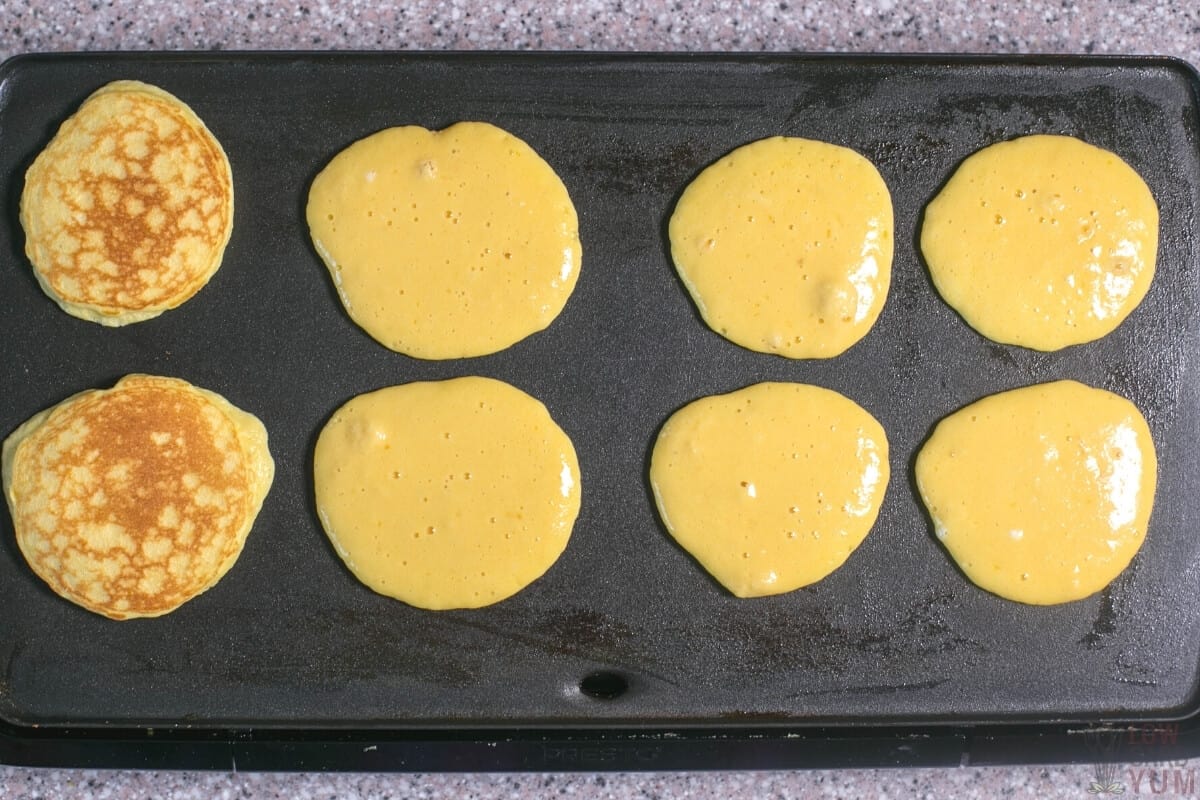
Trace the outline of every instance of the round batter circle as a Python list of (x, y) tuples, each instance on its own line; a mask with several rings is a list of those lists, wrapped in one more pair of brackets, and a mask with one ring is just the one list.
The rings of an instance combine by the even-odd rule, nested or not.
[(422, 359), (447, 359), (480, 356), (497, 352), (549, 326), (562, 311), (577, 282), (581, 257), (577, 215), (565, 186), (551, 167), (524, 141), (494, 125), (464, 121), (437, 132), (414, 126), (385, 129), (358, 141), (336, 155), (313, 181), (305, 214), (315, 248), (326, 265), (348, 315), (373, 338), (393, 350)]
[(1118, 395), (1069, 380), (1036, 385), (1003, 392), (972, 403), (940, 421), (915, 460), (915, 479), (937, 536), (956, 563), (975, 584), (1001, 597), (1028, 604), (1049, 605), (1081, 599), (1103, 589), (1128, 566), (1146, 538), (1156, 488), (1157, 462), (1153, 439), (1143, 415), (1132, 402)]
[(580, 507), (580, 474), (572, 443), (539, 401), (509, 384), (489, 378), (468, 377), (436, 382), (421, 382), (389, 387), (357, 396), (336, 411), (320, 433), (314, 453), (315, 494), (319, 518), (336, 551), (358, 579), (372, 590), (420, 608), (435, 610), (484, 607), (517, 593), (545, 573), (565, 549)]
[(724, 395), (700, 398), (674, 413), (661, 429), (651, 456), (650, 480), (661, 519), (672, 537), (715, 578), (738, 598), (785, 593), (821, 580), (842, 565), (867, 536), (877, 517), (889, 481), (888, 444), (885, 432), (873, 416), (845, 396), (823, 387), (790, 383), (761, 383)]
[(871, 162), (850, 148), (802, 138), (772, 137), (739, 147), (701, 172), (684, 190), (668, 223), (671, 254), (680, 277), (708, 326), (724, 337), (748, 349), (793, 358), (829, 358), (841, 354), (868, 333), (881, 312), (889, 289), (893, 254), (893, 210), (887, 186)]
[(1069, 136), (1033, 135), (991, 145), (966, 158), (926, 209), (919, 243), (937, 290), (974, 330), (995, 341), (1048, 352), (1098, 339), (1115, 330), (1145, 297), (1153, 278), (1157, 254), (1159, 217), (1153, 194), (1139, 174), (1115, 154)]

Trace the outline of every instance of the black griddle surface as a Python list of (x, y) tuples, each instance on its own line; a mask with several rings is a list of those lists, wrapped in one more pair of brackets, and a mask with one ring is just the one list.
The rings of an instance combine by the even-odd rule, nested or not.
[[(277, 480), (238, 563), (215, 588), (166, 617), (115, 624), (58, 599), (25, 567), (5, 513), (0, 530), (0, 716), (11, 725), (307, 727), (669, 726), (954, 724), (1180, 717), (1196, 711), (1200, 639), (1200, 392), (1194, 367), (1200, 329), (1198, 124), (1195, 73), (1179, 62), (1149, 59), (982, 59), (918, 57), (211, 54), (22, 57), (0, 70), (0, 388), (0, 434), (71, 394), (137, 371), (177, 376), (219, 392), (265, 421), (277, 463)], [(305, 233), (303, 210), (310, 180), (341, 147), (382, 128), (406, 123), (438, 128), (465, 119), (489, 121), (525, 139), (559, 172), (578, 208), (584, 257), (576, 292), (552, 327), (495, 356), (424, 363), (385, 350), (349, 322)], [(475, 611), (430, 613), (372, 594), (344, 569), (314, 518), (310, 471), (315, 435), (333, 410), (355, 394), (392, 384), (472, 374), (499, 377), (540, 398), (576, 444), (582, 470), (583, 508), (566, 553), (542, 579), (507, 602)], [(936, 543), (909, 476), (914, 453), (940, 417), (989, 393), (1063, 377), (1120, 392), (1144, 410), (1159, 449), (1160, 483), (1149, 537), (1131, 567), (1100, 595), (1041, 609), (1004, 601), (971, 585)], [(1098, 342), (1048, 354), (994, 344), (974, 333), (936, 294), (915, 246), (922, 209), (964, 157), (995, 141), (1033, 133), (1070, 134), (1116, 152), (1143, 175), (1161, 205), (1158, 274), (1144, 302), (1115, 333)], [(702, 168), (740, 144), (780, 133), (850, 146), (875, 162), (894, 195), (897, 241), (890, 298), (875, 329), (845, 355), (825, 362), (795, 362), (742, 350), (702, 324), (669, 262), (664, 226), (680, 191)], [(16, 214), (25, 170), (65, 118), (97, 87), (123, 77), (156, 83), (190, 104), (224, 145), (233, 164), (236, 222), (222, 269), (194, 299), (153, 321), (113, 330), (72, 319), (42, 294), (31, 275)], [(846, 566), (813, 587), (771, 598), (735, 600), (662, 531), (646, 485), (647, 455), (660, 425), (692, 399), (765, 380), (812, 382), (845, 393), (878, 417), (890, 437), (892, 478), (878, 524)], [(628, 689), (607, 700), (580, 693), (581, 680), (596, 672), (616, 674)]]

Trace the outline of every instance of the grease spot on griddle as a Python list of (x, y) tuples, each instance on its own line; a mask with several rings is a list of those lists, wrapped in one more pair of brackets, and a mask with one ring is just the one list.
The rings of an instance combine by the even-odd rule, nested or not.
[(599, 652), (610, 655), (617, 655), (624, 644), (632, 638), (633, 632), (629, 627), (597, 611), (583, 608), (570, 608), (557, 613), (548, 615), (535, 625), (532, 632), (550, 642), (558, 643), (557, 650), (566, 654), (576, 655)]
[(1113, 680), (1118, 683), (1143, 687), (1156, 687), (1159, 683), (1159, 676), (1158, 671), (1152, 663), (1147, 662), (1143, 656), (1135, 651), (1124, 651), (1119, 654), (1114, 666)]
[(908, 175), (928, 172), (933, 164), (944, 164), (950, 145), (946, 138), (924, 131), (904, 132), (900, 123), (881, 121), (886, 137), (867, 144), (861, 152), (889, 177), (893, 191), (901, 191), (905, 188), (902, 182)]
[(847, 626), (833, 621), (834, 611), (822, 608), (810, 609), (801, 615), (782, 604), (756, 609), (752, 621), (736, 610), (713, 619), (711, 628), (695, 633), (725, 644), (717, 651), (721, 672), (752, 676), (772, 676), (801, 670), (841, 676), (863, 662), (896, 664), (898, 668), (932, 655), (954, 653), (969, 662), (986, 652), (986, 648), (975, 640), (958, 632), (948, 621), (945, 612), (952, 607), (953, 597), (949, 592), (937, 591), (917, 600), (895, 622)]
[(549, 657), (570, 657), (615, 667), (670, 684), (674, 681), (653, 669), (656, 650), (644, 633), (640, 634), (614, 619), (599, 612), (580, 608), (552, 609), (533, 615), (512, 604), (500, 604), (483, 610), (445, 613), (444, 617), (455, 625), (486, 633), (499, 639), (508, 647), (518, 645)]
[(922, 654), (945, 653), (961, 650), (982, 653), (986, 649), (978, 641), (957, 633), (947, 620), (944, 612), (954, 604), (954, 595), (948, 591), (935, 591), (910, 606), (907, 613), (894, 628), (865, 638), (860, 647), (863, 651), (883, 655), (890, 659), (897, 658), (910, 653)]
[(639, 142), (613, 138), (603, 150), (577, 154), (579, 160), (569, 165), (568, 171), (587, 175), (589, 187), (625, 195), (652, 192), (658, 194), (672, 193), (688, 181), (689, 177), (701, 167), (700, 160), (692, 143), (687, 141), (675, 144), (660, 150), (648, 149)]
[(1136, 404), (1145, 416), (1157, 442), (1161, 442), (1166, 428), (1174, 419), (1179, 399), (1184, 362), (1182, 348), (1161, 346), (1175, 336), (1169, 329), (1145, 330), (1139, 327), (1131, 332), (1137, 341), (1131, 349), (1138, 357), (1123, 361), (1114, 361), (1105, 365), (1106, 388), (1129, 399)]
[(1100, 595), (1097, 613), (1090, 630), (1078, 641), (1090, 650), (1102, 649), (1105, 645), (1105, 639), (1116, 631), (1117, 612), (1113, 596), (1113, 589), (1111, 585), (1103, 590)]
[(856, 73), (850, 70), (843, 70), (836, 81), (811, 83), (798, 87), (786, 121), (787, 125), (802, 123), (824, 112), (859, 105), (874, 106), (876, 99), (886, 92), (885, 86), (889, 83), (888, 76), (877, 73)]

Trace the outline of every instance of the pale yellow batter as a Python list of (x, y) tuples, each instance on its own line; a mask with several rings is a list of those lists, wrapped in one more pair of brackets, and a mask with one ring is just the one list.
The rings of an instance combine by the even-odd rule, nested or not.
[(336, 411), (319, 436), (314, 455), (315, 494), (319, 517), (336, 550), (352, 572), (371, 589), (423, 609), (480, 608), (511, 596), (541, 576), (564, 551), (580, 506), (580, 474), (573, 445), (540, 402), (506, 383), (487, 378), (469, 377), (437, 382), (409, 383), (357, 396)]
[(307, 205), (307, 219), (315, 248), (327, 266), (350, 318), (386, 347), (422, 359), (446, 359), (495, 353), (550, 325), (563, 308), (577, 281), (581, 256), (577, 216), (566, 189), (551, 167), (521, 139), (487, 123), (463, 122), (436, 133), (414, 126), (386, 129), (361, 140), (339, 153), (313, 181)]
[(1059, 381), (1005, 392), (980, 400), (943, 419), (917, 456), (915, 472), (919, 490), (932, 519), (938, 537), (967, 576), (979, 586), (1005, 598), (1031, 604), (1059, 604), (1091, 595), (1110, 583), (1132, 560), (1146, 534), (1155, 494), (1157, 466), (1154, 444), (1142, 414), (1131, 402), (1115, 394), (1071, 381)]
[(874, 165), (853, 150), (827, 143), (798, 138), (773, 137), (740, 147), (705, 169), (683, 192), (668, 226), (672, 257), (680, 276), (707, 324), (722, 336), (748, 349), (795, 358), (826, 358), (839, 355), (867, 334), (880, 314), (889, 290), (893, 252), (893, 215), (889, 191)]
[(926, 210), (920, 244), (936, 287), (946, 301), (976, 330), (994, 341), (1048, 351), (1101, 338), (1116, 328), (1143, 299), (1154, 276), (1159, 224), (1156, 202), (1142, 178), (1116, 155), (1068, 136), (1035, 135), (993, 145), (966, 159)]
[(888, 443), (882, 427), (868, 412), (835, 391), (809, 385), (786, 383), (762, 383), (728, 394), (702, 398), (677, 411), (662, 428), (653, 451), (649, 477), (661, 517), (669, 533), (730, 591), (740, 598), (784, 593), (818, 581), (842, 565), (865, 538), (876, 520), (889, 478)]

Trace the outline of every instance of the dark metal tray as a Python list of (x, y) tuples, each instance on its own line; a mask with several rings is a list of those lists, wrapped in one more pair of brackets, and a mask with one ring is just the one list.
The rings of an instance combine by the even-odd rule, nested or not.
[[(237, 566), (212, 590), (164, 618), (114, 624), (57, 598), (24, 566), (5, 512), (0, 534), (0, 761), (121, 763), (95, 754), (120, 741), (145, 750), (145, 729), (193, 755), (215, 745), (221, 763), (238, 742), (273, 742), (296, 761), (320, 766), (325, 743), (369, 741), (618, 741), (609, 766), (637, 766), (637, 741), (690, 743), (696, 766), (717, 765), (700, 742), (805, 741), (807, 759), (847, 735), (871, 763), (957, 761), (964, 742), (1002, 734), (1041, 736), (1069, 723), (1188, 720), (1200, 710), (1200, 386), (1193, 367), (1200, 340), (1200, 118), (1196, 72), (1167, 59), (456, 54), (118, 54), (17, 57), (0, 68), (0, 387), (0, 435), (63, 397), (137, 371), (178, 376), (219, 392), (264, 419), (278, 467), (275, 485)], [(525, 139), (560, 173), (579, 210), (584, 259), (577, 290), (554, 326), (504, 352), (479, 359), (424, 363), (386, 351), (349, 322), (308, 239), (302, 213), (310, 180), (335, 152), (364, 135), (399, 123), (438, 128), (463, 119), (489, 120)], [(471, 374), (499, 377), (539, 397), (575, 442), (582, 468), (583, 508), (566, 554), (540, 581), (508, 601), (476, 611), (426, 613), (370, 593), (343, 568), (316, 522), (311, 499), (311, 445), (326, 416), (352, 395), (386, 385)], [(1159, 449), (1160, 483), (1149, 538), (1131, 567), (1103, 594), (1067, 605), (1039, 609), (1003, 601), (972, 586), (935, 542), (910, 480), (910, 460), (936, 421), (959, 406), (999, 390), (1067, 376), (1126, 395), (1145, 412)], [(1037, 132), (1072, 134), (1118, 153), (1143, 175), (1160, 203), (1162, 229), (1158, 272), (1147, 299), (1113, 335), (1050, 355), (991, 343), (973, 332), (937, 297), (915, 246), (922, 208), (965, 156), (994, 141)], [(776, 133), (822, 139), (855, 148), (876, 163), (894, 195), (897, 245), (890, 298), (875, 329), (846, 355), (825, 362), (795, 362), (742, 350), (707, 330), (672, 270), (663, 231), (678, 193), (703, 167), (738, 145)], [(893, 477), (877, 527), (843, 568), (816, 586), (770, 599), (733, 599), (661, 530), (646, 486), (647, 453), (662, 421), (686, 401), (764, 380), (808, 381), (844, 392), (878, 417), (890, 436)], [(25, 169), (63, 121), (93, 89), (119, 77), (146, 80), (179, 95), (203, 118), (230, 154), (236, 193), (235, 228), (221, 270), (199, 296), (157, 320), (112, 330), (67, 317), (35, 285), (16, 215)], [(767, 763), (800, 762), (759, 747)], [(286, 746), (308, 741), (303, 760)]]

